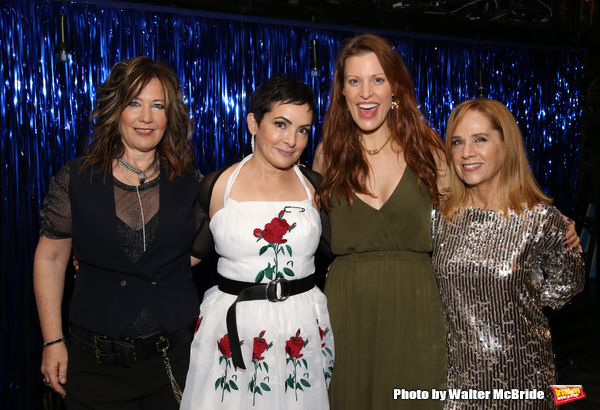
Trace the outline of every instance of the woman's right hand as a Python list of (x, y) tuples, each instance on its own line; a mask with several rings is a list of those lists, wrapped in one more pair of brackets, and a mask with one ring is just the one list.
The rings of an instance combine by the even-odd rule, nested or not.
[(43, 349), (41, 370), (44, 377), (45, 384), (50, 387), (63, 398), (66, 396), (66, 392), (63, 386), (67, 381), (67, 376), (68, 354), (66, 346), (64, 342), (61, 342), (48, 346)]
[(565, 236), (564, 242), (564, 246), (570, 250), (575, 250), (580, 253), (582, 253), (582, 248), (580, 239), (576, 232), (575, 223), (573, 220), (564, 215), (563, 216), (567, 225), (568, 229)]
[[(37, 246), (34, 258), (33, 281), (37, 307), (44, 342), (54, 341), (63, 336), (62, 315), (61, 309), (64, 289), (65, 271), (70, 258), (72, 243), (72, 239), (52, 239), (41, 236)], [(66, 346), (64, 342), (57, 342), (43, 348), (41, 369), (46, 384), (63, 397), (67, 396), (63, 386), (66, 382), (68, 355)]]

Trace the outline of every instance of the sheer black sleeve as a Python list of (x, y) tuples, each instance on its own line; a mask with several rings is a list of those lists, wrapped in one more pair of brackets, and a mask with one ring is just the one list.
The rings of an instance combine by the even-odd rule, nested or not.
[(209, 226), (210, 220), (209, 215), (210, 203), (214, 186), (219, 177), (228, 167), (225, 167), (210, 173), (205, 176), (200, 183), (200, 191), (195, 204), (195, 217), (197, 228), (192, 250), (192, 256), (202, 260), (214, 249), (214, 244), (211, 232)]
[[(326, 211), (321, 207), (319, 211), (321, 220), (322, 230), (319, 247), (315, 255), (315, 280), (317, 285), (323, 290), (326, 279), (327, 273), (329, 267), (335, 256), (332, 254), (330, 245), (331, 241), (331, 234), (328, 215)], [(322, 176), (317, 172), (304, 167), (299, 167), (302, 173), (315, 189), (316, 192), (322, 180)]]
[(51, 239), (64, 239), (71, 238), (72, 234), (72, 222), (69, 193), (70, 171), (68, 163), (54, 176), (51, 178), (49, 188), (46, 196), (44, 200), (40, 214), (41, 220), (41, 225), (40, 234)]
[(322, 235), (320, 241), (320, 249), (329, 260), (333, 262), (334, 256), (331, 250), (331, 230), (329, 222), (329, 218), (327, 213), (321, 206), (320, 213), (321, 220), (322, 226)]
[[(326, 211), (321, 207), (319, 211), (321, 220), (322, 229), (322, 233), (320, 241), (319, 250), (330, 262), (334, 259), (334, 257), (331, 251), (331, 233), (328, 215)], [(317, 191), (323, 177), (317, 172), (304, 167), (299, 167), (304, 176), (307, 178), (316, 191)]]

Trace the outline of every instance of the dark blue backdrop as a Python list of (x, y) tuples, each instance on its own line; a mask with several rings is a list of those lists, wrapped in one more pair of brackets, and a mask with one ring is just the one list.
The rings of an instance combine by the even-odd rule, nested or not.
[[(32, 288), (32, 261), (39, 230), (39, 210), (50, 178), (64, 163), (78, 154), (90, 127), (89, 116), (94, 103), (96, 88), (105, 80), (112, 65), (122, 59), (145, 54), (165, 62), (178, 71), (196, 128), (193, 138), (198, 166), (204, 173), (240, 159), (249, 149), (249, 136), (245, 129), (246, 101), (256, 86), (275, 72), (287, 72), (312, 84), (318, 99), (318, 123), (302, 161), (310, 165), (321, 128), (320, 121), (325, 112), (334, 57), (343, 39), (356, 35), (360, 29), (257, 19), (114, 2), (102, 5), (93, 1), (62, 3), (48, 0), (22, 1), (4, 0), (0, 22), (0, 117), (2, 273), (0, 280), (0, 403), (4, 409), (40, 409), (43, 388), (39, 368), (41, 340)], [(564, 212), (571, 213), (575, 205), (575, 189), (580, 130), (579, 125), (584, 54), (575, 50), (542, 49), (523, 46), (462, 42), (451, 38), (429, 38), (398, 32), (381, 32), (393, 42), (409, 66), (423, 110), (433, 127), (443, 134), (445, 120), (453, 107), (476, 94), (477, 69), (482, 69), (487, 96), (505, 102), (517, 117), (525, 138), (532, 166), (539, 181)], [(69, 26), (68, 40), (73, 50), (68, 62), (60, 62), (55, 53), (57, 42), (56, 15), (62, 11), (66, 14)], [(309, 39), (318, 39), (320, 75), (312, 78), (309, 69)]]

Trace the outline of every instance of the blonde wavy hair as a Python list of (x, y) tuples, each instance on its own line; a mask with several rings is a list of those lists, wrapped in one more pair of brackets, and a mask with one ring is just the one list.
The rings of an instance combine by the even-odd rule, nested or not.
[(449, 219), (458, 211), (466, 206), (468, 196), (467, 189), (463, 181), (458, 177), (452, 161), (452, 138), (456, 129), (467, 113), (475, 111), (481, 113), (489, 119), (493, 128), (501, 134), (505, 148), (505, 158), (500, 171), (500, 189), (499, 193), (500, 207), (507, 218), (509, 209), (517, 213), (522, 213), (526, 206), (530, 209), (542, 202), (551, 203), (551, 199), (544, 194), (537, 183), (529, 168), (525, 149), (519, 128), (514, 117), (505, 105), (495, 100), (484, 98), (478, 98), (471, 100), (467, 100), (456, 107), (449, 116), (446, 132), (445, 147), (445, 153), (452, 177), (449, 195), (442, 202), (442, 215)]

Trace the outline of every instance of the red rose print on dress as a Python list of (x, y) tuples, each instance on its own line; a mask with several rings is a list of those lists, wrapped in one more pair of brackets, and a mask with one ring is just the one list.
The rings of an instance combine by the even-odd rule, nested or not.
[[(285, 391), (287, 392), (288, 388), (293, 389), (295, 393), (296, 401), (298, 400), (298, 390), (304, 391), (303, 387), (311, 388), (311, 384), (307, 380), (309, 377), (308, 368), (308, 364), (306, 360), (302, 358), (303, 354), (299, 352), (310, 342), (300, 337), (301, 330), (299, 328), (295, 336), (290, 337), (290, 338), (286, 343), (285, 351), (289, 358), (286, 359), (286, 364), (293, 364), (293, 372), (288, 375), (285, 386)], [(299, 378), (297, 374), (297, 369), (302, 369), (303, 365), (306, 372)]]
[[(333, 370), (333, 363), (334, 363), (332, 350), (328, 347), (326, 342), (323, 341), (330, 331), (327, 326), (324, 331), (320, 326), (318, 326), (320, 338), (322, 343), (321, 342), (322, 353), (326, 359), (329, 358), (328, 366), (323, 371), (326, 384), (331, 377)], [(318, 325), (318, 319), (317, 322)]]
[(303, 338), (299, 337), (291, 337), (286, 343), (286, 352), (290, 357), (295, 358), (299, 358), (303, 357), (303, 354), (300, 354), (300, 352), (304, 346), (304, 342)]
[(223, 356), (230, 358), (232, 357), (229, 339), (229, 337), (227, 333), (218, 343), (218, 347)]
[[(228, 368), (233, 367), (235, 373), (238, 369), (232, 364), (231, 359), (232, 356), (228, 334), (225, 334), (221, 339), (217, 341), (217, 346), (221, 354), (219, 360), (219, 364), (225, 362), (225, 368), (224, 375), (215, 381), (215, 390), (222, 388), (222, 393), (221, 402), (224, 398), (225, 391), (230, 392), (233, 390), (238, 390), (238, 387), (234, 380), (237, 380), (237, 375), (233, 374), (229, 380), (227, 379), (228, 373)], [(240, 341), (240, 345), (244, 344), (242, 339), (242, 341)]]
[[(323, 341), (324, 335), (325, 337), (326, 332), (328, 332), (329, 328), (326, 328), (324, 331), (320, 326), (318, 327), (321, 341)], [(325, 343), (322, 343), (322, 347), (326, 346), (325, 345)]]
[(258, 238), (262, 238), (266, 240), (269, 244), (283, 244), (288, 241), (282, 237), (291, 230), (288, 223), (285, 219), (281, 219), (284, 213), (283, 209), (279, 214), (277, 218), (273, 218), (271, 222), (266, 224), (264, 230), (256, 229), (254, 231), (254, 236)]
[(260, 383), (257, 381), (258, 371), (261, 370), (261, 373), (264, 369), (264, 374), (268, 374), (269, 370), (269, 366), (264, 360), (265, 358), (261, 355), (266, 351), (267, 351), (273, 346), (273, 342), (268, 343), (264, 338), (266, 331), (264, 330), (258, 335), (260, 336), (254, 338), (252, 361), (254, 365), (254, 373), (249, 383), (249, 391), (251, 391), (253, 395), (253, 405), (255, 405), (256, 395), (257, 394), (263, 395), (263, 392), (270, 392), (271, 390), (268, 384), (269, 376), (265, 375)]
[(255, 279), (255, 283), (260, 283), (265, 277), (270, 280), (277, 278), (285, 278), (284, 274), (290, 277), (296, 276), (291, 268), (293, 265), (293, 261), (289, 260), (284, 268), (280, 269), (279, 253), (285, 256), (286, 250), (290, 258), (292, 257), (292, 249), (289, 245), (285, 245), (288, 239), (283, 239), (284, 236), (295, 228), (297, 224), (294, 222), (291, 226), (283, 217), (286, 210), (281, 210), (276, 218), (273, 218), (270, 222), (265, 225), (264, 229), (254, 229), (253, 234), (257, 238), (257, 242), (264, 239), (269, 245), (262, 246), (258, 255), (262, 255), (272, 248), (275, 254), (273, 262), (273, 266), (269, 261), (266, 268), (258, 273)]
[(264, 357), (261, 356), (267, 348), (271, 347), (272, 343), (271, 341), (271, 345), (266, 344), (268, 343), (261, 337), (263, 336), (265, 331), (262, 331), (260, 337), (255, 337), (254, 340), (253, 356), (253, 360), (264, 360)]

